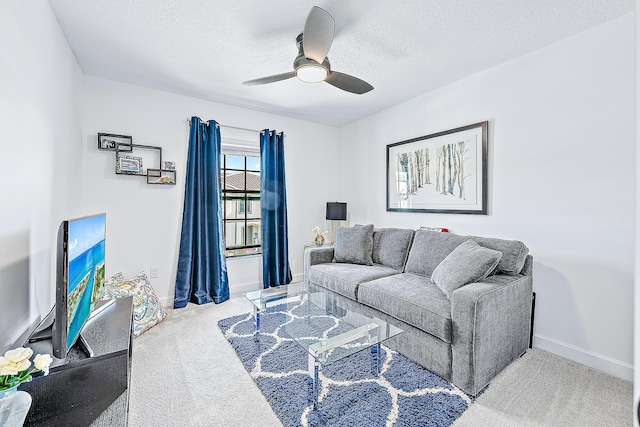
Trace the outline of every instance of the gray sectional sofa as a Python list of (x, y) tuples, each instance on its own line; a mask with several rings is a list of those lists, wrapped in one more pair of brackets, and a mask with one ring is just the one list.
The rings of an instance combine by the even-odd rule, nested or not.
[(387, 342), (388, 346), (454, 384), (474, 397), (504, 368), (527, 350), (529, 342), (532, 300), (532, 275), (533, 259), (523, 242), (492, 238), (465, 236), (426, 230), (394, 229), (373, 229), (373, 225), (339, 228), (335, 247), (306, 248), (304, 258), (304, 281), (311, 286), (321, 286), (345, 297), (342, 303), (356, 307), (369, 315), (381, 317), (406, 331)]

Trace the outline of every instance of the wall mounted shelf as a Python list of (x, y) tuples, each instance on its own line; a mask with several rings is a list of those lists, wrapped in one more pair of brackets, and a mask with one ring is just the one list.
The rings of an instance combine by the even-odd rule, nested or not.
[[(176, 172), (174, 168), (162, 168), (165, 164), (174, 165), (173, 161), (163, 163), (162, 156), (162, 147), (156, 146), (134, 144), (131, 136), (106, 133), (98, 133), (98, 149), (102, 151), (110, 151), (115, 153), (115, 173), (118, 175), (132, 175), (145, 176), (147, 184), (172, 185), (176, 185)], [(158, 167), (144, 169), (142, 157), (132, 155), (135, 150), (151, 150), (157, 152), (158, 162)]]

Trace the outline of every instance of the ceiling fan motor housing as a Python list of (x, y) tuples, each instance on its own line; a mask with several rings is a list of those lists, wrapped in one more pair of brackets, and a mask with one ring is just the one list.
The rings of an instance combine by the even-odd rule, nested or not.
[(303, 40), (303, 33), (300, 33), (296, 39), (296, 43), (299, 51), (298, 55), (295, 59), (293, 65), (297, 77), (301, 80), (308, 83), (317, 83), (325, 80), (330, 75), (330, 64), (328, 59), (325, 55), (323, 62), (319, 63), (311, 58), (307, 58), (304, 53)]
[(328, 75), (330, 72), (330, 63), (327, 56), (321, 64), (316, 61), (312, 59), (306, 58), (302, 42), (303, 37), (303, 33), (300, 33), (296, 39), (296, 43), (299, 51), (298, 55), (295, 59), (293, 65), (294, 71), (303, 66), (311, 66), (320, 67), (325, 69)]

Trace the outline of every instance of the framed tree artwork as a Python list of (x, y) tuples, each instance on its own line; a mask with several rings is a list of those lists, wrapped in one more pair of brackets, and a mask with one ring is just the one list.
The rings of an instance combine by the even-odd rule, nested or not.
[(387, 199), (386, 203), (387, 211), (469, 214), (487, 215), (487, 137), (488, 121), (478, 123), (387, 145)]

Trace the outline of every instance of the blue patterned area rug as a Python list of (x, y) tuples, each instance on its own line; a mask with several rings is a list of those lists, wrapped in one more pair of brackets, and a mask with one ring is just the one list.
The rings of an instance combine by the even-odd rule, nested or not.
[[(261, 318), (261, 334), (259, 343), (253, 340), (254, 318), (250, 313), (219, 320), (218, 325), (284, 426), (449, 426), (468, 408), (472, 400), (458, 388), (394, 351), (382, 346), (380, 376), (372, 375), (370, 353), (365, 350), (321, 369), (320, 374), (319, 409), (314, 410), (308, 400), (308, 358), (305, 350), (265, 316)], [(315, 322), (327, 322), (327, 330), (339, 330), (339, 319), (322, 315), (315, 318)], [(287, 310), (281, 305), (281, 314), (292, 323), (303, 316), (296, 316), (296, 308)]]

